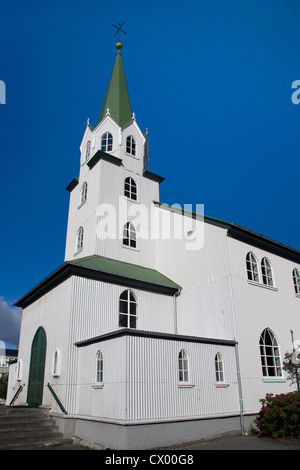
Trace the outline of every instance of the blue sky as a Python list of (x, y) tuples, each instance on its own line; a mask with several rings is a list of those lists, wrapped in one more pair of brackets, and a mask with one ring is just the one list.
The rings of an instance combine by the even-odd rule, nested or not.
[(125, 21), (122, 54), (132, 108), (142, 131), (148, 127), (151, 153), (150, 170), (165, 177), (166, 181), (161, 185), (161, 201), (171, 204), (205, 204), (205, 214), (242, 225), (300, 250), (300, 225), (298, 204), (300, 141), (300, 106), (292, 103), (292, 82), (300, 79), (299, 45), (300, 41), (300, 5), (298, 0), (167, 0), (153, 1), (33, 0), (8, 2), (0, 0), (0, 79), (6, 83), (6, 105), (0, 105), (1, 197), (1, 219), (0, 338), (10, 346), (17, 345), (19, 314), (11, 304), (63, 262), (65, 243), (69, 195), (64, 189), (79, 170), (79, 147), (88, 116), (92, 125), (96, 123), (115, 56), (115, 31), (111, 24)]

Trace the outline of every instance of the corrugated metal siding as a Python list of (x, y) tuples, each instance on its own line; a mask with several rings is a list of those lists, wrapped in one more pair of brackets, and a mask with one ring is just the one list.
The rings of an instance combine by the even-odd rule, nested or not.
[(189, 289), (184, 289), (177, 300), (178, 324), (178, 333), (181, 334), (223, 339), (234, 339), (234, 322), (230, 280), (229, 275), (203, 283), (197, 287)]
[[(119, 298), (122, 292), (129, 288), (125, 286), (119, 286), (89, 279), (76, 277), (74, 281), (73, 314), (73, 334), (74, 342), (92, 338), (114, 330), (118, 329)], [(173, 304), (173, 297), (151, 293), (135, 289), (131, 289), (136, 296), (138, 305), (137, 312), (137, 329), (173, 333), (174, 329)]]
[[(69, 343), (70, 345), (70, 353), (68, 367), (68, 384), (76, 384), (77, 364), (77, 349), (73, 344), (77, 342), (99, 336), (119, 328), (119, 295), (129, 287), (115, 285), (79, 277), (73, 277), (73, 301), (71, 319)], [(132, 291), (136, 295), (138, 304), (138, 311), (137, 328), (167, 333), (174, 333), (173, 297), (151, 293), (133, 289)], [(68, 410), (75, 410), (76, 393), (74, 385), (70, 385), (67, 401)]]
[[(101, 343), (93, 344), (78, 350), (78, 369), (79, 371), (77, 383), (78, 392), (76, 408), (76, 413), (81, 415), (94, 416), (101, 418), (110, 419), (125, 420), (126, 398), (126, 365), (125, 344), (126, 338), (116, 338), (112, 341), (105, 341)], [(95, 364), (96, 355), (99, 350), (103, 353), (103, 379), (104, 383), (103, 388), (92, 387), (95, 383)]]
[[(128, 381), (127, 388), (128, 410), (127, 419), (132, 421), (139, 420), (190, 418), (205, 416), (230, 414), (239, 412), (238, 405), (238, 391), (235, 360), (235, 352), (233, 347), (181, 342), (138, 337), (127, 337), (128, 349)], [(190, 388), (178, 387), (178, 354), (181, 349), (185, 349), (189, 355), (190, 367), (190, 381), (194, 386)], [(225, 365), (225, 380), (230, 385), (226, 388), (216, 388), (215, 381), (214, 357), (217, 352), (221, 352), (223, 356)]]
[[(245, 412), (257, 412), (261, 406), (259, 401), (268, 393), (286, 393), (292, 391), (291, 382), (283, 380), (288, 375), (283, 371), (283, 378), (276, 382), (276, 378), (269, 381), (263, 379), (259, 343), (260, 335), (265, 328), (271, 328), (278, 340), (282, 362), (286, 351), (292, 351), (291, 330), (293, 330), (295, 339), (300, 337), (299, 316), (300, 299), (296, 297), (293, 288), (292, 270), (296, 266), (293, 262), (259, 248), (228, 237), (228, 245), (232, 276), (232, 287), (234, 300), (236, 337), (239, 344), (239, 350), (242, 385)], [(263, 257), (267, 256), (272, 265), (276, 289), (271, 289), (261, 284), (248, 283), (246, 265), (246, 256), (249, 251), (253, 252), (258, 260), (259, 269), (261, 274), (260, 264)]]

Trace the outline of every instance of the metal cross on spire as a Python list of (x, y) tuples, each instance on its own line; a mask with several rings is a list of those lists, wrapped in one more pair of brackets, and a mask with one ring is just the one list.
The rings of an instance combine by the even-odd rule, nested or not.
[(123, 34), (127, 34), (126, 32), (121, 29), (124, 24), (124, 22), (121, 23), (123, 24), (118, 23), (119, 26), (115, 26), (113, 23), (112, 26), (114, 26), (117, 30), (115, 34), (115, 37), (118, 33), (118, 40), (120, 43), (120, 32), (125, 33)]

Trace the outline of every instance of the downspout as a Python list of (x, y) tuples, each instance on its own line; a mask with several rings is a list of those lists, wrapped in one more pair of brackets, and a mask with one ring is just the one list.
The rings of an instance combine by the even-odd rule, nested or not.
[(240, 412), (241, 434), (243, 435), (245, 434), (244, 427), (244, 423), (243, 416), (244, 412), (243, 401), (242, 389), (241, 380), (240, 367), (239, 360), (238, 343), (236, 342), (235, 346), (236, 364), (237, 372), (238, 388), (239, 392)]
[[(245, 434), (244, 425), (244, 420), (243, 418), (244, 414), (243, 397), (242, 390), (241, 375), (239, 357), (238, 344), (237, 340), (235, 346), (236, 367), (237, 377), (239, 396), (240, 419), (241, 433), (243, 435)], [(229, 279), (230, 285), (230, 291), (233, 313), (233, 320), (234, 334), (235, 340), (237, 337), (236, 333), (235, 316), (235, 309), (233, 293), (231, 268), (229, 252), (228, 241), (228, 232), (227, 230), (226, 243), (229, 269), (230, 271)]]
[(182, 291), (181, 287), (174, 295), (173, 297), (174, 311), (174, 334), (178, 334), (177, 317), (177, 303), (176, 299), (181, 293), (181, 289)]

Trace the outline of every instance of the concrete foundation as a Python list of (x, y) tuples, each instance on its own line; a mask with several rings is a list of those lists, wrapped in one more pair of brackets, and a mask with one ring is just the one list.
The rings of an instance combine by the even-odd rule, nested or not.
[[(230, 416), (214, 418), (207, 418), (177, 421), (127, 424), (102, 421), (96, 418), (73, 416), (54, 415), (55, 419), (61, 433), (63, 433), (65, 438), (75, 437), (87, 443), (92, 447), (102, 446), (100, 447), (121, 450), (138, 450), (169, 446), (214, 437), (223, 433), (234, 432), (241, 433), (241, 425), (240, 416)], [(254, 420), (254, 416), (244, 417), (244, 428), (245, 432), (250, 428)]]

